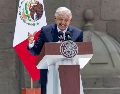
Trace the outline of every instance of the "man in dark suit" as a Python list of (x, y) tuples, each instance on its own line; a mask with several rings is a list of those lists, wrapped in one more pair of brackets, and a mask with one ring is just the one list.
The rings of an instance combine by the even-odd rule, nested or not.
[[(55, 13), (55, 24), (52, 24), (42, 27), (40, 34), (38, 37), (37, 41), (34, 44), (34, 33), (33, 35), (31, 34), (28, 35), (29, 46), (28, 47), (29, 51), (34, 55), (39, 55), (43, 46), (45, 42), (58, 42), (59, 40), (59, 36), (58, 38), (59, 32), (63, 32), (63, 40), (67, 40), (66, 39), (65, 33), (68, 31), (70, 32), (70, 36), (72, 41), (77, 42), (82, 42), (83, 40), (83, 32), (79, 29), (75, 27), (71, 26), (70, 27), (71, 18), (72, 20), (72, 15), (71, 11), (67, 8), (65, 7), (61, 7), (57, 9)], [(46, 85), (47, 75), (46, 77), (47, 73), (46, 75), (47, 72), (43, 71), (45, 72), (41, 73), (41, 80), (40, 80), (42, 92), (41, 94), (46, 94)]]

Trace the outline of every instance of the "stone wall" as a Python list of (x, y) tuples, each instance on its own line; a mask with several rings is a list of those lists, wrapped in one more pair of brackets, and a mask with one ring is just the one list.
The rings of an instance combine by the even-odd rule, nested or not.
[(16, 10), (17, 4), (16, 0), (0, 0), (0, 13), (1, 11), (0, 16), (0, 37), (1, 35), (0, 40), (0, 93), (3, 94), (19, 94), (19, 80), (17, 67), (16, 62), (17, 64), (18, 60), (16, 57), (17, 57), (13, 50), (12, 45), (13, 38), (15, 26), (16, 14)]

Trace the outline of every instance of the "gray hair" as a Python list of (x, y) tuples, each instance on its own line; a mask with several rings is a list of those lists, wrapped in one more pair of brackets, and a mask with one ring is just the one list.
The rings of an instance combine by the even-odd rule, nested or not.
[(59, 16), (59, 15), (64, 13), (64, 14), (69, 16), (71, 20), (72, 16), (71, 10), (65, 7), (60, 7), (56, 10), (55, 15), (55, 17)]

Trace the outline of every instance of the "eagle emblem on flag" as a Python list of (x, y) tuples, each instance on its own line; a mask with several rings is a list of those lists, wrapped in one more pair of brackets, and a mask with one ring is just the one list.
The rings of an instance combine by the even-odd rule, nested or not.
[(34, 0), (28, 1), (29, 0), (24, 0), (22, 1), (21, 1), (18, 8), (19, 10), (18, 9), (19, 15), (20, 17), (23, 22), (29, 25), (30, 25), (34, 26), (39, 25), (39, 21), (43, 14), (43, 6), (38, 0)]

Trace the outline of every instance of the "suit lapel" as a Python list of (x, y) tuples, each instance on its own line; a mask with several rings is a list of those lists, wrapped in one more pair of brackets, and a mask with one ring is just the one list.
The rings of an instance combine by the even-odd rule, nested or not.
[(53, 42), (58, 42), (59, 41), (58, 34), (57, 25), (55, 23), (52, 29), (52, 34)]
[(46, 35), (48, 36), (46, 36), (48, 40), (48, 42), (57, 42), (59, 40), (58, 37), (57, 25), (55, 24), (52, 25), (50, 30), (47, 30), (50, 32), (46, 32)]
[(69, 27), (68, 27), (67, 31), (69, 31), (71, 35), (72, 41), (76, 41), (76, 40), (78, 36), (78, 34), (76, 33), (77, 32), (71, 29), (73, 28)]

